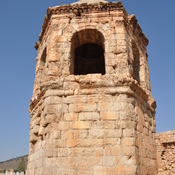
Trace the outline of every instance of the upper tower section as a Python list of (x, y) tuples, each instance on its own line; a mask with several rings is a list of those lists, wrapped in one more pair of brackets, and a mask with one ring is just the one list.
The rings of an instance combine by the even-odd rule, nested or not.
[(50, 81), (57, 81), (63, 78), (73, 77), (75, 79), (79, 79), (80, 76), (85, 79), (94, 75), (99, 75), (101, 80), (109, 80), (113, 77), (112, 81), (117, 82), (117, 78), (121, 79), (122, 77), (135, 84), (149, 96), (151, 90), (147, 57), (147, 52), (146, 48), (148, 44), (148, 40), (143, 33), (134, 15), (129, 16), (125, 10), (121, 2), (116, 2), (110, 3), (104, 0), (79, 0), (78, 2), (70, 5), (64, 5), (48, 8), (43, 24), (41, 33), (39, 36), (39, 42), (36, 43), (35, 47), (38, 51), (36, 71), (36, 76), (34, 88), (34, 96), (36, 97), (41, 91), (41, 89), (45, 89)]

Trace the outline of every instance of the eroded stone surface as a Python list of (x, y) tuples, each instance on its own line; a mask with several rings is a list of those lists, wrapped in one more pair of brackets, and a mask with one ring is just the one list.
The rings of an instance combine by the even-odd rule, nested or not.
[(169, 174), (171, 175), (175, 174), (175, 131), (169, 131), (167, 132), (156, 134), (156, 138), (157, 156), (158, 174), (159, 175)]

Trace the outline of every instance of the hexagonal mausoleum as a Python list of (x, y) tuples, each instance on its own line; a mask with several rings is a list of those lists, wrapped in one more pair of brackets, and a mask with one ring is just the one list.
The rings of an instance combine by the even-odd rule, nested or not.
[(156, 175), (156, 150), (154, 141), (155, 129), (155, 112), (156, 104), (151, 95), (151, 91), (146, 47), (148, 44), (148, 40), (143, 33), (134, 15), (129, 16), (125, 10), (121, 2), (117, 2), (109, 3), (105, 1), (96, 0), (92, 2), (87, 0), (86, 4), (79, 2), (69, 5), (56, 6), (48, 9), (39, 39), (35, 46), (38, 52), (35, 81), (34, 85), (33, 96), (31, 100), (29, 110), (31, 115), (29, 153), (27, 169), (28, 175), (106, 175), (110, 174), (135, 175)]

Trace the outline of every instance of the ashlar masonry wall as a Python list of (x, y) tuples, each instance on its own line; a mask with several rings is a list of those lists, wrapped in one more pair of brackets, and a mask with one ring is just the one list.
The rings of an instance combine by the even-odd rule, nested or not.
[[(121, 2), (116, 3), (69, 5), (49, 8), (45, 19), (40, 37), (40, 42), (35, 45), (38, 52), (34, 90), (29, 109), (31, 115), (30, 130), (30, 138), (28, 164), (27, 169), (28, 175), (83, 175), (102, 175), (115, 174), (128, 175), (141, 174), (153, 175), (157, 174), (156, 169), (156, 149), (154, 140), (155, 132), (155, 102), (151, 96), (148, 66), (146, 48), (148, 41), (138, 24), (134, 15), (128, 16)], [(83, 71), (80, 57), (88, 62), (87, 67), (93, 63), (97, 54), (90, 54), (91, 58), (85, 57), (80, 51), (92, 46), (85, 44), (97, 44), (104, 53), (104, 58), (105, 66), (103, 72), (93, 73), (82, 75), (75, 75), (75, 66), (78, 66), (77, 70), (81, 73)], [(75, 51), (79, 48), (78, 52)]]

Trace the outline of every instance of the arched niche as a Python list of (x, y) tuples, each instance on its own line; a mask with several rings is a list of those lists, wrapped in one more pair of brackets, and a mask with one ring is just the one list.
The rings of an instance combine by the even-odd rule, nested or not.
[(79, 32), (76, 32), (73, 36), (71, 40), (71, 57), (70, 74), (79, 75), (93, 74), (98, 73), (105, 74), (105, 62), (104, 53), (105, 49), (104, 44), (104, 38), (102, 34), (98, 31), (94, 29), (86, 29)]

